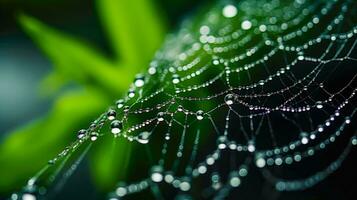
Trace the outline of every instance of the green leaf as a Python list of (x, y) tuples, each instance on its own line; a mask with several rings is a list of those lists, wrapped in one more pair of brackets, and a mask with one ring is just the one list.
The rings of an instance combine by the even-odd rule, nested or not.
[(76, 138), (76, 131), (83, 127), (87, 127), (90, 122), (104, 110), (110, 102), (103, 93), (93, 90), (88, 91), (68, 93), (57, 100), (53, 108), (46, 117), (33, 122), (24, 127), (10, 133), (0, 147), (0, 192), (4, 192), (12, 190), (19, 185), (23, 185), (28, 178), (34, 174), (52, 158), (56, 155), (67, 145)]
[(133, 143), (123, 140), (117, 139), (113, 139), (112, 134), (108, 133), (102, 138), (98, 141), (98, 145), (94, 146), (92, 150), (90, 162), (91, 169), (91, 173), (98, 188), (104, 191), (107, 191), (113, 188), (114, 185), (117, 184), (118, 180), (123, 180), (128, 172), (128, 167), (131, 155), (132, 147)]
[(20, 23), (31, 38), (39, 45), (46, 55), (50, 58), (56, 69), (56, 71), (60, 77), (65, 77), (68, 79), (72, 79), (86, 86), (93, 86), (110, 91), (110, 94), (117, 95), (121, 92), (127, 89), (134, 75), (137, 71), (133, 70), (128, 66), (116, 67), (121, 65), (110, 61), (87, 43), (55, 30), (49, 27), (37, 20), (27, 15), (20, 15), (19, 18)]
[[(164, 36), (163, 20), (157, 14), (153, 5), (147, 0), (132, 1), (108, 0), (97, 0), (99, 14), (106, 30), (116, 56), (113, 60), (106, 57), (88, 43), (54, 29), (48, 26), (32, 17), (23, 14), (18, 17), (20, 24), (27, 33), (37, 44), (49, 58), (55, 67), (55, 71), (44, 80), (42, 87), (43, 93), (52, 94), (64, 85), (73, 80), (83, 85), (86, 89), (93, 88), (104, 90), (104, 93), (90, 91), (83, 94), (75, 95), (71, 94), (60, 98), (50, 113), (44, 118), (36, 121), (14, 132), (10, 136), (0, 148), (0, 162), (10, 161), (0, 167), (0, 188), (7, 190), (24, 181), (64, 147), (73, 137), (73, 132), (84, 126), (109, 104), (109, 99), (116, 97), (128, 88), (135, 74), (146, 67), (161, 43)], [(104, 188), (110, 187), (117, 181), (117, 177), (124, 177), (132, 146), (122, 142), (114, 143), (112, 138), (104, 137), (94, 149), (92, 156), (92, 171), (97, 184)], [(42, 153), (43, 149), (48, 149), (45, 154)]]
[(97, 3), (98, 13), (107, 32), (108, 37), (117, 56), (121, 58), (124, 62), (133, 63), (133, 68), (138, 69), (143, 68), (140, 65), (148, 63), (152, 58), (156, 50), (160, 47), (165, 33), (164, 22), (164, 18), (159, 16), (157, 9), (152, 5), (152, 1), (146, 0), (98, 0)]

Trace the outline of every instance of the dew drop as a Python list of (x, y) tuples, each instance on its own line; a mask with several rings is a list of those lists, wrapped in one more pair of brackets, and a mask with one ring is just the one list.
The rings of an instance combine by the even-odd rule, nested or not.
[(117, 108), (119, 108), (119, 109), (123, 107), (124, 105), (124, 100), (122, 99), (120, 99), (116, 101)]
[(206, 159), (206, 163), (209, 165), (213, 165), (215, 162), (214, 158), (212, 156), (208, 156)]
[(142, 144), (147, 144), (149, 142), (149, 138), (151, 134), (151, 133), (146, 131), (141, 133), (137, 136), (137, 141)]
[(165, 136), (165, 140), (169, 140), (170, 138), (169, 134), (166, 134)]
[(99, 135), (97, 132), (91, 132), (90, 137), (91, 141), (93, 141), (97, 140), (97, 139)]
[(165, 182), (170, 183), (172, 183), (174, 180), (174, 175), (173, 177), (172, 172), (167, 172), (169, 173), (166, 173), (164, 178)]
[(222, 13), (224, 17), (229, 18), (235, 17), (237, 14), (237, 9), (234, 5), (228, 4), (230, 5), (227, 5), (223, 8)]
[(115, 119), (116, 115), (116, 111), (112, 109), (111, 109), (107, 112), (107, 116), (108, 120), (112, 120), (111, 121)]
[(323, 107), (323, 105), (321, 101), (317, 101), (316, 103), (316, 107), (319, 109), (322, 109)]
[(261, 156), (257, 156), (256, 161), (255, 160), (256, 165), (258, 168), (262, 168), (266, 165), (266, 161), (263, 156), (259, 155)]
[(157, 120), (160, 122), (164, 121), (164, 112), (159, 112), (157, 115)]
[(203, 174), (207, 172), (207, 167), (205, 165), (201, 164), (198, 168), (198, 172), (201, 174)]
[(177, 84), (180, 82), (180, 79), (178, 75), (176, 74), (175, 73), (172, 77), (172, 83)]
[(247, 148), (249, 152), (253, 152), (257, 149), (256, 148), (253, 141), (249, 141), (248, 144)]
[(224, 99), (226, 104), (228, 105), (232, 105), (233, 104), (235, 100), (235, 96), (232, 94), (228, 94), (224, 97), (226, 98)]
[(28, 193), (24, 193), (22, 196), (22, 200), (36, 200), (37, 199), (35, 195)]
[(248, 20), (244, 20), (241, 24), (241, 28), (244, 30), (248, 30), (252, 27), (252, 23)]
[(308, 134), (306, 132), (302, 132), (300, 135), (301, 139), (301, 143), (303, 144), (307, 144), (309, 141)]
[(238, 187), (241, 183), (241, 182), (240, 178), (239, 178), (237, 173), (233, 173), (230, 175), (230, 179), (229, 182), (232, 187)]
[(319, 125), (317, 130), (319, 131), (317, 132), (323, 132), (324, 130), (323, 126)]
[(196, 116), (197, 120), (201, 120), (205, 117), (203, 117), (204, 113), (202, 110), (198, 110), (196, 113)]
[(346, 117), (345, 119), (345, 123), (348, 124), (352, 123), (351, 122), (350, 117)]
[(133, 98), (135, 95), (135, 91), (132, 89), (130, 89), (128, 93), (128, 97), (131, 98)]
[(205, 26), (201, 26), (200, 29), (200, 33), (203, 35), (208, 35), (210, 32), (210, 28), (208, 26), (204, 25)]
[(177, 109), (180, 113), (181, 112), (183, 111), (183, 106), (181, 105), (179, 105)]
[(155, 67), (151, 67), (148, 69), (148, 73), (151, 75), (154, 75), (156, 72), (157, 71)]
[(260, 24), (259, 29), (261, 32), (265, 32), (267, 29), (266, 25), (262, 24), (264, 25), (261, 25)]
[(144, 86), (145, 83), (144, 76), (140, 74), (136, 76), (134, 81), (134, 85), (137, 87), (141, 87)]
[(125, 106), (124, 105), (123, 110), (125, 113), (129, 112), (130, 108), (129, 106)]
[(352, 145), (357, 145), (357, 137), (355, 136), (353, 136), (351, 143), (352, 141)]
[(248, 172), (249, 171), (245, 168), (247, 167), (242, 167), (239, 171), (239, 175), (243, 177), (247, 176)]
[(80, 130), (79, 130), (77, 135), (78, 139), (81, 139), (86, 135), (87, 131), (88, 130), (82, 129)]
[(163, 180), (163, 176), (162, 171), (163, 171), (161, 166), (153, 166), (151, 169), (151, 176), (150, 176), (152, 181), (155, 182), (161, 182)]
[(227, 140), (228, 140), (226, 136), (220, 136), (219, 138), (218, 136), (217, 142), (218, 148), (221, 149), (225, 149), (227, 146)]
[(187, 181), (182, 181), (179, 186), (180, 190), (185, 191), (187, 191), (191, 189), (191, 184)]
[(122, 197), (126, 195), (127, 193), (127, 189), (124, 187), (121, 186), (116, 189), (116, 194), (120, 197)]
[(121, 122), (118, 120), (114, 120), (113, 122), (112, 120), (111, 127), (111, 131), (113, 134), (117, 134), (120, 133), (123, 127), (122, 122)]

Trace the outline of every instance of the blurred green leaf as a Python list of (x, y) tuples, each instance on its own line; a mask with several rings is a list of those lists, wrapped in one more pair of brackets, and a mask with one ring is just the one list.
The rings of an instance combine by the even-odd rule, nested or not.
[(37, 120), (20, 129), (13, 131), (0, 147), (0, 161), (1, 165), (0, 176), (0, 190), (5, 191), (13, 189), (14, 185), (24, 184), (26, 179), (39, 170), (51, 158), (58, 154), (58, 152), (76, 138), (76, 131), (81, 127), (86, 126), (107, 107), (110, 102), (104, 93), (94, 90), (89, 90), (80, 92), (68, 92), (57, 100), (51, 110), (46, 117)]
[(126, 63), (132, 64), (133, 70), (137, 69), (141, 70), (143, 66), (151, 60), (155, 51), (161, 46), (165, 31), (163, 20), (158, 13), (151, 1), (147, 0), (137, 0), (133, 1), (127, 0), (126, 1), (120, 0), (98, 0), (97, 3), (98, 12), (102, 21), (104, 27), (111, 42), (112, 47), (118, 58), (120, 58)]
[(100, 144), (95, 146), (91, 155), (90, 159), (91, 169), (92, 175), (98, 186), (103, 191), (112, 189), (118, 181), (126, 176), (128, 166), (131, 155), (132, 147), (133, 149), (132, 143), (122, 140), (114, 140), (110, 133), (107, 137), (104, 137), (99, 140)]
[[(17, 17), (24, 30), (51, 60), (56, 70), (43, 80), (42, 91), (48, 94), (52, 94), (70, 81), (74, 81), (84, 87), (86, 92), (65, 94), (57, 100), (52, 109), (46, 116), (27, 125), (11, 133), (0, 147), (0, 163), (5, 163), (0, 166), (0, 188), (4, 191), (9, 190), (15, 186), (21, 184), (63, 148), (68, 142), (74, 138), (73, 132), (85, 126), (109, 105), (111, 100), (126, 91), (135, 74), (146, 67), (163, 40), (164, 32), (163, 18), (160, 18), (150, 0), (133, 1), (129, 0), (97, 0), (97, 4), (99, 14), (115, 54), (115, 58), (108, 58), (87, 42), (51, 28), (33, 17), (23, 14)], [(107, 188), (113, 185), (117, 178), (112, 175), (125, 176), (125, 170), (129, 161), (131, 148), (128, 144), (116, 143), (109, 137), (102, 140), (92, 152), (92, 169), (95, 180), (101, 188)]]
[[(132, 79), (133, 75), (138, 71), (131, 70), (128, 66), (118, 68), (108, 59), (92, 47), (85, 42), (79, 40), (51, 28), (31, 17), (24, 15), (20, 15), (19, 18), (20, 23), (31, 38), (36, 42), (52, 61), (57, 73), (60, 73), (55, 77), (66, 77), (66, 79), (72, 79), (80, 83), (85, 86), (94, 84), (99, 88), (118, 94), (127, 88)], [(127, 74), (124, 76), (119, 76), (122, 74)], [(57, 81), (62, 79), (53, 79)]]

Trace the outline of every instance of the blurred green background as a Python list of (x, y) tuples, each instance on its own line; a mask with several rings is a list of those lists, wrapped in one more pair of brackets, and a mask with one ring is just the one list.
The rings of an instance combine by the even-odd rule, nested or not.
[[(118, 98), (126, 92), (136, 73), (143, 72), (156, 51), (160, 46), (168, 32), (172, 32), (181, 20), (195, 10), (204, 0), (195, 1), (183, 0), (99, 0), (95, 1), (63, 0), (0, 0), (0, 166), (0, 197), (22, 187), (28, 178), (35, 173), (76, 137), (76, 131), (86, 126)], [(117, 181), (113, 175), (113, 170), (117, 170), (111, 159), (114, 155), (102, 154), (109, 151), (105, 143), (95, 149), (91, 157), (92, 162), (85, 161), (79, 174), (75, 176), (71, 184), (87, 182), (80, 190), (91, 191), (92, 182), (96, 182), (96, 186), (105, 190)], [(124, 160), (131, 154), (127, 153), (120, 160)], [(94, 199), (93, 192), (86, 195)]]

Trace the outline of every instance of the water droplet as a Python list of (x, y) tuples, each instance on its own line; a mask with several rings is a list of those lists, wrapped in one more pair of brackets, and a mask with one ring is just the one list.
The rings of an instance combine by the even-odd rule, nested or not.
[(141, 87), (144, 86), (145, 83), (144, 76), (140, 74), (136, 76), (134, 81), (134, 85), (137, 87)]
[(157, 119), (159, 122), (164, 121), (164, 112), (159, 112), (157, 115)]
[(151, 75), (154, 75), (156, 72), (157, 71), (155, 67), (151, 67), (148, 69), (148, 73)]
[(119, 108), (119, 109), (123, 107), (124, 105), (124, 100), (122, 99), (118, 99), (120, 100), (116, 101), (117, 108)]
[(185, 180), (181, 181), (181, 182), (179, 186), (180, 190), (185, 191), (187, 191), (191, 189), (191, 185), (189, 181), (188, 180)]
[(230, 176), (230, 178), (229, 182), (232, 187), (238, 187), (241, 183), (240, 177), (239, 179), (237, 172), (236, 174), (236, 172), (232, 172)]
[(77, 137), (80, 139), (81, 139), (86, 135), (87, 131), (88, 130), (82, 129), (78, 131)]
[(294, 160), (297, 162), (301, 161), (302, 158), (300, 154), (296, 153), (298, 154), (294, 155)]
[(211, 156), (208, 156), (206, 159), (206, 163), (209, 165), (213, 165), (215, 163), (215, 159)]
[(140, 133), (137, 137), (137, 141), (142, 144), (147, 144), (149, 142), (149, 138), (151, 134), (151, 132), (148, 132), (147, 131)]
[(232, 105), (234, 103), (235, 99), (235, 95), (233, 94), (228, 94), (224, 97), (226, 98), (224, 99), (226, 104), (228, 105)]
[(351, 122), (350, 117), (346, 117), (345, 119), (345, 123), (348, 124), (352, 123)]
[(321, 101), (317, 101), (316, 103), (316, 107), (319, 109), (322, 109), (323, 107), (323, 105)]
[(90, 137), (91, 141), (93, 141), (97, 140), (97, 139), (99, 135), (97, 132), (91, 132)]
[(184, 111), (183, 110), (183, 106), (181, 105), (179, 105), (177, 110), (180, 112)]
[(151, 180), (154, 182), (161, 182), (163, 180), (163, 176), (162, 172), (163, 170), (161, 166), (153, 166), (151, 169)]
[(126, 195), (127, 193), (127, 189), (124, 187), (118, 187), (116, 190), (116, 194), (120, 197), (122, 197)]
[(310, 139), (314, 140), (315, 138), (316, 140), (316, 135), (315, 134), (311, 134), (310, 137)]
[(36, 196), (30, 193), (24, 193), (22, 196), (22, 200), (36, 200), (37, 199)]
[(276, 158), (275, 160), (275, 164), (278, 166), (280, 166), (283, 162), (284, 161), (280, 158)]
[(256, 150), (255, 146), (254, 141), (249, 141), (248, 144), (247, 148), (249, 152), (254, 152)]
[(208, 26), (204, 25), (205, 26), (201, 26), (200, 29), (200, 33), (203, 35), (208, 35), (210, 31), (210, 28)]
[(233, 5), (229, 4), (225, 6), (222, 11), (223, 16), (229, 18), (235, 17), (237, 14), (237, 8)]
[(198, 168), (198, 172), (201, 174), (203, 174), (207, 172), (207, 168), (204, 164), (200, 164), (200, 166)]
[(128, 97), (131, 98), (133, 98), (135, 95), (135, 91), (132, 89), (130, 89), (128, 93)]
[(262, 168), (266, 165), (266, 161), (262, 156), (258, 156), (256, 160), (256, 165), (258, 168)]
[(92, 122), (89, 127), (91, 130), (95, 129), (97, 126), (98, 125), (94, 122)]
[(116, 116), (116, 111), (112, 109), (111, 109), (107, 112), (107, 116), (108, 120), (114, 120)]
[(300, 135), (301, 139), (301, 143), (303, 144), (307, 144), (309, 141), (308, 134), (306, 132), (302, 132)]
[(202, 110), (198, 110), (196, 113), (196, 117), (198, 120), (202, 120), (204, 117), (203, 118), (204, 112)]
[(174, 177), (172, 173), (173, 172), (167, 172), (164, 178), (165, 182), (170, 183), (172, 183), (174, 181)]
[(357, 145), (357, 137), (355, 136), (353, 136), (352, 139), (352, 145)]
[(167, 133), (165, 136), (165, 140), (169, 140), (170, 139), (170, 135)]
[(248, 30), (252, 27), (252, 23), (248, 20), (244, 20), (241, 25), (242, 29), (244, 30)]
[(261, 32), (265, 32), (267, 29), (266, 25), (261, 25), (260, 24), (259, 29)]
[(128, 111), (129, 113), (130, 107), (129, 106), (124, 106), (123, 111), (127, 113)]
[(242, 167), (241, 169), (240, 167), (239, 174), (239, 175), (243, 177), (247, 176), (248, 172), (248, 171), (246, 167)]
[(55, 161), (51, 159), (51, 160), (48, 161), (48, 164), (51, 165), (55, 164)]
[(176, 74), (175, 73), (172, 77), (172, 81), (174, 84), (178, 84), (180, 81), (180, 79), (178, 75)]
[(236, 150), (237, 149), (237, 145), (235, 141), (230, 141), (228, 145), (231, 150)]
[(219, 150), (220, 149), (225, 149), (227, 146), (227, 137), (225, 136), (220, 136), (219, 138), (218, 136), (217, 142)]
[(111, 127), (111, 131), (113, 134), (117, 134), (120, 133), (123, 127), (122, 122), (118, 121), (119, 120), (114, 120), (113, 122), (112, 120)]

